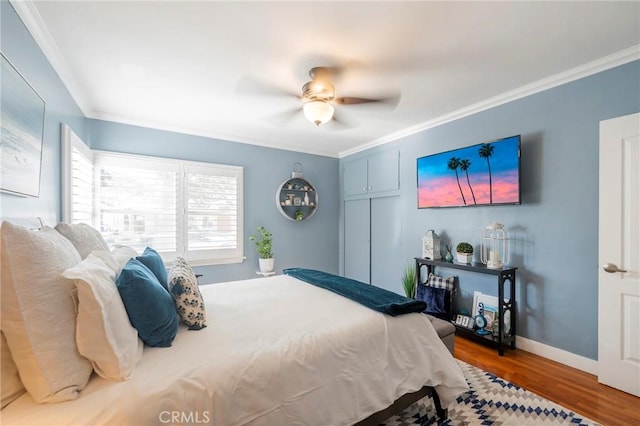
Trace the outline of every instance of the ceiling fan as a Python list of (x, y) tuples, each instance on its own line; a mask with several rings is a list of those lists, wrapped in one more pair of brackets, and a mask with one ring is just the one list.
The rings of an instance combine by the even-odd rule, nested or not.
[[(397, 105), (399, 98), (397, 94), (389, 96), (373, 98), (351, 97), (336, 97), (336, 93), (335, 88), (332, 82), (332, 77), (338, 73), (337, 69), (333, 67), (326, 67), (318, 66), (310, 69), (309, 74), (311, 80), (305, 83), (302, 87), (301, 96), (293, 95), (303, 101), (303, 105), (282, 114), (288, 116), (296, 114), (302, 110), (306, 119), (317, 126), (327, 123), (331, 120), (338, 121), (335, 114), (335, 107), (341, 105), (372, 104), (384, 104), (393, 106)], [(263, 85), (252, 89), (259, 88), (259, 91), (265, 94), (283, 94), (279, 89), (268, 88)], [(284, 94), (289, 94), (285, 90)]]

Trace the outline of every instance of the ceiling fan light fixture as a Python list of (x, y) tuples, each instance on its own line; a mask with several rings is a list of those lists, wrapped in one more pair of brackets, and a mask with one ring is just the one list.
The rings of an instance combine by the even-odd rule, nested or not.
[(304, 114), (308, 121), (315, 124), (317, 126), (328, 122), (332, 118), (334, 113), (334, 109), (333, 105), (323, 101), (312, 101), (304, 104), (303, 110)]

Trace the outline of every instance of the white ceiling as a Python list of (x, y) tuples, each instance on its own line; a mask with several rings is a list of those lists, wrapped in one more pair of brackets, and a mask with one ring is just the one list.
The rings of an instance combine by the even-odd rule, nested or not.
[[(640, 58), (640, 2), (404, 2), (314, 1), (284, 2), (196, 1), (11, 1), (86, 116), (210, 137), (332, 156), (346, 155), (570, 80)], [(336, 106), (336, 116), (344, 125), (332, 122), (316, 128), (300, 112), (287, 121), (277, 115), (302, 105), (296, 97), (246, 93), (264, 84), (298, 95), (312, 66), (339, 66), (344, 70), (334, 81), (337, 96), (370, 97), (401, 93), (396, 109), (372, 104)]]

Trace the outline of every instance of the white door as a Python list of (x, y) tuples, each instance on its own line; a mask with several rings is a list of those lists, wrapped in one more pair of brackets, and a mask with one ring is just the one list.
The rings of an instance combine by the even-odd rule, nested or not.
[(598, 381), (640, 397), (640, 113), (600, 122), (599, 176), (599, 280)]

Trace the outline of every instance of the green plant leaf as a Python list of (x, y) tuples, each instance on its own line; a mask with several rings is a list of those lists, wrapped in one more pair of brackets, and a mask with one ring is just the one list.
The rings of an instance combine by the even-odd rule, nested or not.
[(411, 298), (415, 298), (416, 294), (417, 278), (415, 265), (411, 262), (408, 262), (403, 271), (401, 278), (403, 287), (406, 297)]
[(255, 242), (256, 249), (260, 258), (265, 259), (273, 258), (272, 248), (273, 238), (271, 233), (263, 226), (258, 227), (259, 236), (251, 235), (250, 240)]
[(458, 253), (471, 254), (473, 253), (473, 247), (470, 243), (466, 242), (461, 242), (456, 246), (456, 250)]

